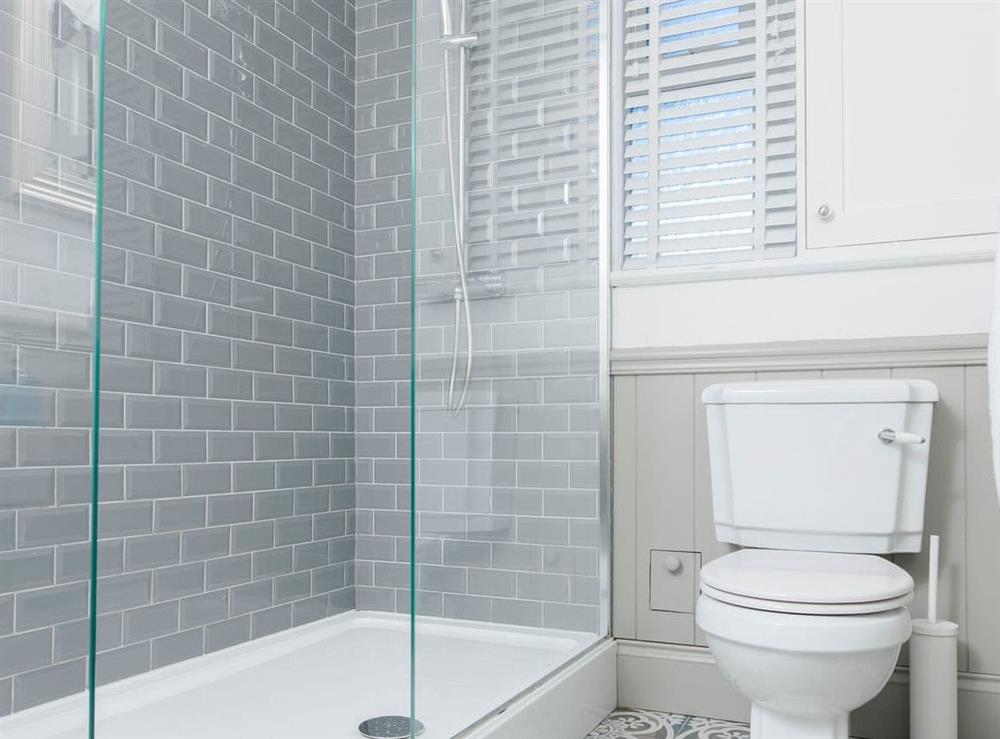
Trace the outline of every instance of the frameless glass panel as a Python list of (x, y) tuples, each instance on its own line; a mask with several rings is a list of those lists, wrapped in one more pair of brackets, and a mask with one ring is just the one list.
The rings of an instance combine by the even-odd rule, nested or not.
[(108, 4), (104, 378), (101, 435), (102, 490), (98, 588), (97, 739), (274, 739), (358, 736), (358, 724), (377, 709), (381, 673), (405, 669), (405, 652), (390, 661), (379, 632), (354, 614), (354, 193), (355, 3), (338, 0), (110, 0)]
[[(94, 602), (91, 582), (94, 500), (96, 492), (95, 388), (100, 371), (96, 347), (100, 302), (94, 270), (100, 261), (101, 164), (102, 6), (98, 0), (9, 0), (0, 5), (0, 655), (0, 736), (37, 738), (54, 729), (74, 738), (88, 736), (88, 688), (92, 677), (90, 613)], [(74, 705), (54, 724), (49, 720), (51, 702), (65, 697)]]
[[(411, 574), (415, 614), (415, 717), (425, 723), (428, 736), (450, 737), (488, 715), (560, 667), (607, 632), (605, 405), (601, 237), (599, 76), (604, 38), (600, 3), (588, 0), (499, 3), (486, 0), (417, 0), (415, 18), (413, 264), (414, 443), (413, 518), (416, 534)], [(374, 562), (375, 586), (394, 587), (392, 579), (379, 580), (381, 563)]]

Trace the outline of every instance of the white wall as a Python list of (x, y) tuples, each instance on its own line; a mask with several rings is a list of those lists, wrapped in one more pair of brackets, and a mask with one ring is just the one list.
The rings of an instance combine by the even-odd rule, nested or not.
[[(979, 333), (988, 330), (993, 264), (982, 259), (1000, 244), (1000, 149), (990, 144), (1000, 121), (1000, 45), (997, 40), (1000, 5), (946, 0), (796, 2), (796, 170), (798, 177), (797, 252), (793, 258), (637, 270), (613, 274), (612, 347), (627, 348), (732, 344), (821, 339), (851, 339)], [(885, 39), (897, 34), (901, 7), (905, 8), (907, 34), (886, 53)]]
[(619, 348), (710, 345), (822, 339), (869, 338), (977, 333), (988, 331), (993, 285), (993, 263), (983, 261), (971, 263), (814, 273), (639, 286), (614, 287), (612, 303), (612, 347)]

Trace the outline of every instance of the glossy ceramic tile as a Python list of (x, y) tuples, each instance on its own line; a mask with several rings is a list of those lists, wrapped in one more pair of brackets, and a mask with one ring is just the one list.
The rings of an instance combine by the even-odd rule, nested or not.
[(638, 709), (616, 709), (585, 739), (749, 739), (749, 728), (747, 724), (719, 719), (706, 718)]

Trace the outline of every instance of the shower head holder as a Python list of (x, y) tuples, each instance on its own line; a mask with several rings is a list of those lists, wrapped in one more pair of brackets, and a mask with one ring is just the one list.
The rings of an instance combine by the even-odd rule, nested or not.
[(448, 49), (465, 48), (469, 48), (478, 43), (479, 38), (478, 34), (472, 33), (457, 35), (452, 34), (442, 35), (440, 40), (442, 45)]

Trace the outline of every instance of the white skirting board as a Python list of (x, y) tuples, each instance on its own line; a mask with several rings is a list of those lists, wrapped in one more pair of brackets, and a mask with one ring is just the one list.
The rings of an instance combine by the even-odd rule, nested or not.
[(619, 702), (622, 707), (643, 708), (683, 714), (749, 722), (749, 702), (735, 690), (716, 667), (707, 648), (623, 640), (619, 640), (618, 654)]
[(460, 735), (461, 739), (578, 739), (585, 736), (609, 713), (617, 706), (617, 642), (609, 639), (596, 645), (570, 664), (493, 716), (467, 732)]
[[(621, 640), (618, 649), (619, 704), (623, 706), (744, 721), (749, 721), (749, 703), (728, 682), (716, 667), (708, 648)], [(908, 672), (900, 668), (878, 697), (852, 714), (851, 725), (852, 736), (880, 739), (908, 739)], [(963, 739), (996, 739), (1000, 718), (1000, 676), (959, 672), (959, 736)]]

